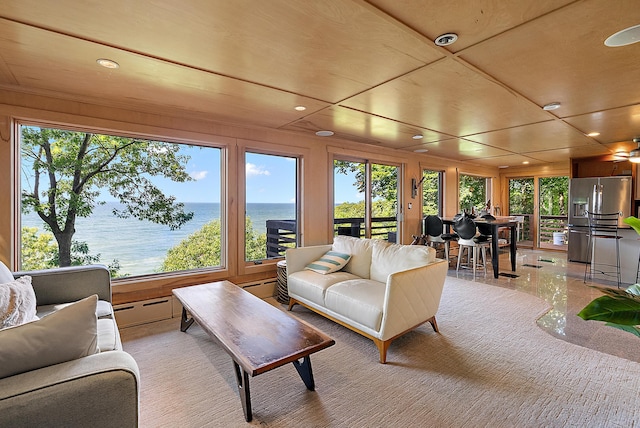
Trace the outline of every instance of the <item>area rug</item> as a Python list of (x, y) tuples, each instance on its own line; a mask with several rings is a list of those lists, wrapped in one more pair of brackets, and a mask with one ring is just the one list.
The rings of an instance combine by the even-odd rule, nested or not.
[(254, 420), (245, 423), (230, 358), (195, 324), (185, 333), (179, 332), (179, 318), (122, 329), (123, 346), (138, 362), (141, 374), (141, 427), (241, 427), (250, 425), (277, 427), (532, 427), (569, 426), (632, 427), (640, 425), (640, 364), (562, 341), (540, 330), (534, 321), (550, 307), (536, 297), (516, 291), (454, 278), (447, 278), (437, 319), (441, 333), (435, 333), (428, 324), (392, 342), (385, 365), (378, 363), (378, 351), (372, 342), (297, 305), (292, 313), (333, 337), (337, 344), (311, 356), (316, 391), (308, 391), (291, 364), (250, 379)]

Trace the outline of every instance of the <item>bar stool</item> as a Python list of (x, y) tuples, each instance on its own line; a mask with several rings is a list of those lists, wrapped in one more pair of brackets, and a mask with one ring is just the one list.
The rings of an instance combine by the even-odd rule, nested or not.
[(478, 251), (480, 251), (484, 272), (486, 276), (487, 251), (490, 247), (490, 242), (487, 236), (479, 234), (476, 224), (471, 218), (463, 217), (454, 224), (454, 229), (458, 235), (458, 257), (456, 271), (459, 271), (460, 265), (464, 250), (467, 249), (467, 261), (471, 260), (472, 264), (473, 274), (475, 276), (478, 263)]
[[(619, 233), (618, 222), (621, 215), (621, 212), (611, 213), (597, 213), (587, 212), (588, 222), (589, 226), (587, 252), (587, 264), (585, 265), (584, 282), (587, 283), (587, 276), (592, 279), (594, 271), (604, 275), (611, 275), (615, 274), (618, 288), (620, 287), (621, 279), (619, 245), (619, 241), (622, 237)], [(615, 265), (608, 264), (594, 260), (594, 253), (597, 240), (606, 240), (615, 242)], [(601, 269), (615, 269), (615, 271)]]
[(444, 233), (444, 225), (442, 220), (439, 216), (433, 215), (428, 215), (423, 218), (423, 234), (427, 236), (428, 242), (433, 247), (440, 244), (442, 245), (444, 249), (445, 258), (448, 262), (449, 256), (450, 242), (458, 239), (458, 235), (455, 233)]

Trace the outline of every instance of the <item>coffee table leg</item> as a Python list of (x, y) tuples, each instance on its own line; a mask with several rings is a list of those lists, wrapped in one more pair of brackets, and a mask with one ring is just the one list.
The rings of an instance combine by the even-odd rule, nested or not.
[(250, 395), (249, 378), (248, 373), (243, 370), (234, 360), (233, 362), (236, 374), (237, 381), (240, 397), (246, 421), (249, 422), (252, 420), (252, 415)]
[(181, 332), (184, 332), (193, 324), (194, 320), (193, 318), (188, 318), (187, 315), (187, 310), (183, 307), (182, 311), (181, 324), (180, 328)]
[(310, 356), (305, 356), (302, 362), (297, 361), (293, 361), (293, 363), (300, 376), (308, 389), (312, 391), (315, 389), (315, 385), (311, 365)]

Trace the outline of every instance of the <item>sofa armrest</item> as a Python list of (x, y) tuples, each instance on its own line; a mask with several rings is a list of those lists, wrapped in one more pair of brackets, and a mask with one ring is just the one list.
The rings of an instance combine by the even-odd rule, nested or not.
[(285, 256), (287, 264), (287, 274), (289, 275), (296, 272), (304, 270), (305, 266), (318, 259), (327, 252), (331, 250), (332, 246), (330, 243), (326, 245), (323, 245), (293, 248), (286, 250)]
[(76, 301), (97, 293), (99, 299), (111, 302), (112, 298), (110, 275), (108, 268), (102, 265), (88, 265), (86, 266), (76, 266), (33, 271), (23, 271), (14, 273), (15, 278), (26, 275), (32, 276), (32, 283), (35, 293), (38, 306)]
[(75, 360), (0, 379), (0, 426), (24, 427), (29, 426), (104, 426), (137, 427), (139, 419), (139, 369), (134, 359), (128, 353), (121, 351), (109, 351), (92, 355)]
[(394, 273), (388, 276), (386, 287), (381, 332), (381, 339), (386, 340), (393, 337), (426, 321), (436, 315), (439, 306), (448, 268), (448, 261), (438, 259), (434, 262), (424, 266)]

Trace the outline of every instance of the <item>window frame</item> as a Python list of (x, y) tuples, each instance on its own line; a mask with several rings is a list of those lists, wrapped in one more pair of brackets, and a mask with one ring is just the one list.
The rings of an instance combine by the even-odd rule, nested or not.
[[(214, 266), (188, 270), (144, 274), (127, 277), (111, 278), (115, 293), (118, 286), (133, 284), (149, 284), (152, 288), (162, 287), (168, 284), (176, 285), (191, 284), (204, 278), (212, 280), (228, 278), (230, 273), (229, 246), (228, 202), (227, 167), (231, 155), (230, 148), (231, 138), (194, 132), (167, 130), (169, 135), (144, 132), (137, 130), (128, 130), (118, 126), (99, 127), (83, 124), (81, 120), (76, 123), (60, 122), (53, 120), (47, 120), (24, 118), (14, 118), (12, 125), (13, 135), (14, 195), (12, 200), (14, 217), (12, 221), (14, 231), (11, 244), (14, 265), (18, 265), (21, 253), (21, 185), (22, 181), (21, 160), (21, 126), (31, 126), (77, 132), (83, 132), (129, 138), (135, 138), (159, 141), (168, 143), (219, 149), (220, 153), (220, 201), (221, 243), (220, 266)], [(133, 127), (148, 130), (148, 126), (137, 125)]]
[(303, 216), (304, 196), (302, 190), (304, 186), (305, 160), (310, 154), (310, 150), (291, 146), (285, 151), (282, 146), (260, 141), (237, 139), (237, 173), (236, 177), (237, 189), (236, 193), (238, 202), (235, 217), (237, 228), (236, 240), (238, 244), (235, 252), (236, 256), (233, 262), (237, 264), (237, 275), (245, 275), (269, 272), (273, 270), (273, 266), (284, 259), (284, 256), (256, 261), (245, 261), (245, 221), (244, 210), (246, 206), (246, 152), (258, 154), (296, 158), (296, 197), (297, 241), (296, 246), (301, 246), (303, 241), (304, 220)]
[(365, 188), (364, 199), (365, 203), (364, 224), (364, 238), (371, 238), (372, 226), (372, 214), (373, 206), (371, 174), (373, 164), (377, 165), (388, 166), (397, 168), (396, 207), (396, 242), (402, 235), (402, 229), (404, 225), (404, 219), (403, 199), (405, 184), (403, 179), (404, 175), (404, 164), (388, 160), (382, 160), (371, 158), (364, 159), (335, 153), (331, 159), (330, 167), (331, 200), (330, 207), (331, 211), (330, 216), (331, 222), (330, 229), (333, 237), (335, 233), (335, 162), (341, 161), (364, 164), (365, 168)]

